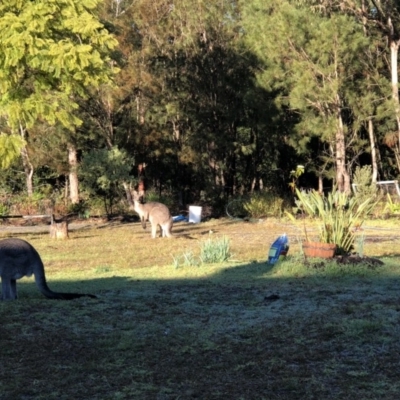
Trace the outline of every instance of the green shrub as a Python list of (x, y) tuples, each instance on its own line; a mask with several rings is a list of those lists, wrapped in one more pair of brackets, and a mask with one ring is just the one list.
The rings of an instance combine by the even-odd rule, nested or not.
[(282, 215), (283, 203), (283, 199), (271, 192), (264, 191), (253, 194), (250, 199), (244, 202), (243, 205), (244, 210), (249, 214), (251, 218), (260, 218), (270, 216), (275, 217), (279, 217)]
[(184, 253), (180, 256), (174, 257), (173, 255), (173, 266), (178, 269), (181, 265), (185, 267), (198, 266), (199, 266), (200, 262), (194, 255), (191, 251), (187, 251), (189, 252)]
[(174, 200), (172, 195), (165, 193), (164, 192), (160, 195), (156, 189), (148, 189), (150, 190), (146, 190), (144, 200), (144, 202), (159, 202), (164, 204), (170, 208), (172, 208), (174, 204)]
[(102, 197), (105, 210), (108, 215), (114, 213), (114, 207), (121, 195), (120, 191), (121, 185), (125, 182), (130, 182), (134, 179), (129, 175), (135, 160), (125, 150), (121, 150), (117, 146), (110, 149), (94, 149), (84, 154), (78, 172), (81, 182), (81, 186), (93, 197)]
[(222, 238), (218, 239), (214, 239), (210, 238), (203, 242), (201, 248), (201, 252), (200, 256), (201, 262), (206, 264), (209, 263), (221, 263), (226, 261), (231, 257), (230, 248), (230, 241), (227, 237), (223, 236)]
[(366, 165), (361, 168), (357, 166), (353, 176), (353, 184), (355, 188), (354, 192), (354, 196), (358, 204), (362, 203), (369, 198), (375, 198), (378, 193), (378, 189), (376, 184), (372, 182), (372, 169), (370, 165)]
[(31, 197), (24, 194), (17, 195), (13, 196), (10, 202), (10, 214), (18, 215), (19, 214), (24, 215), (47, 214), (51, 210), (52, 206), (52, 202), (50, 198), (44, 194), (40, 192), (35, 191)]
[(391, 215), (396, 215), (400, 213), (400, 203), (396, 202), (393, 201), (391, 196), (388, 192), (387, 195), (387, 201), (385, 205), (384, 212), (388, 212)]
[(249, 218), (249, 214), (247, 210), (246, 210), (244, 206), (246, 202), (246, 200), (245, 199), (241, 197), (237, 197), (232, 200), (230, 200), (226, 206), (226, 207), (225, 211), (228, 217), (233, 218)]
[(69, 205), (68, 209), (68, 213), (71, 214), (77, 214), (79, 218), (89, 218), (90, 216), (90, 207), (88, 203), (84, 200), (80, 200), (79, 203)]
[(230, 249), (230, 240), (225, 236), (218, 239), (211, 237), (202, 243), (201, 242), (200, 256), (196, 257), (190, 250), (178, 256), (173, 256), (173, 265), (175, 268), (184, 267), (200, 266), (201, 264), (205, 264), (222, 263), (229, 260), (231, 256)]
[(0, 216), (7, 216), (9, 213), (9, 208), (8, 204), (4, 203), (0, 203)]

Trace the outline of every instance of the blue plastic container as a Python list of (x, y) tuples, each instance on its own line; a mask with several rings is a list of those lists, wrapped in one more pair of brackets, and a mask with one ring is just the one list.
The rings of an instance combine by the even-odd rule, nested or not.
[(173, 218), (173, 222), (178, 222), (183, 221), (187, 222), (188, 220), (188, 218), (182, 215), (178, 215), (178, 216), (171, 217)]
[(277, 263), (280, 257), (285, 257), (289, 249), (289, 243), (288, 238), (286, 234), (283, 234), (278, 237), (273, 243), (270, 248), (268, 255), (268, 264), (273, 265)]

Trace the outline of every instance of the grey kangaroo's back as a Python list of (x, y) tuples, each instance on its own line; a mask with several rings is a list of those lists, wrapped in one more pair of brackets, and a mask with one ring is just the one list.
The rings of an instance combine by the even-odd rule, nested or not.
[[(135, 204), (135, 210), (139, 215), (142, 225), (142, 226), (145, 230), (146, 226), (146, 221), (149, 221), (150, 214), (153, 209), (156, 208), (163, 208), (167, 209), (168, 214), (170, 212), (169, 211), (167, 207), (161, 203), (157, 202), (150, 202), (141, 204), (138, 200), (134, 200)], [(138, 203), (136, 206), (136, 202)]]
[(153, 206), (149, 212), (149, 220), (151, 224), (152, 228), (152, 237), (155, 238), (156, 236), (157, 226), (160, 226), (161, 230), (162, 237), (171, 237), (172, 235), (171, 231), (172, 231), (173, 222), (172, 217), (168, 208), (168, 207), (160, 203), (157, 204)]
[(133, 202), (133, 208), (138, 214), (140, 218), (142, 226), (145, 230), (146, 226), (146, 221), (150, 222), (152, 230), (152, 237), (155, 238), (157, 234), (157, 229), (159, 225), (160, 227), (162, 236), (172, 237), (172, 230), (173, 222), (172, 217), (169, 210), (167, 206), (161, 203), (157, 202), (152, 202), (141, 204), (139, 200), (139, 195), (134, 191)]
[(50, 290), (46, 281), (43, 263), (40, 256), (34, 247), (24, 240), (16, 238), (10, 238), (8, 239), (0, 240), (0, 273), (2, 284), (2, 299), (7, 300), (16, 299), (17, 295), (16, 280), (26, 276), (34, 275), (36, 284), (43, 295), (51, 299), (59, 299), (68, 300), (84, 296), (95, 298), (96, 296), (86, 294), (68, 293), (60, 293)]

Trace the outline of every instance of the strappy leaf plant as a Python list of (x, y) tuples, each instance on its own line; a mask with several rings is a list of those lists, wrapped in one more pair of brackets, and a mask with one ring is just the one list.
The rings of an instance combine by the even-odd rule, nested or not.
[(320, 225), (319, 238), (322, 243), (329, 243), (336, 244), (337, 248), (337, 254), (348, 254), (353, 248), (355, 239), (354, 228), (360, 227), (376, 204), (376, 199), (369, 197), (360, 204), (355, 197), (335, 189), (326, 196), (316, 191), (306, 192), (296, 189), (296, 194), (299, 200), (297, 204), (305, 214), (318, 219), (321, 223)]

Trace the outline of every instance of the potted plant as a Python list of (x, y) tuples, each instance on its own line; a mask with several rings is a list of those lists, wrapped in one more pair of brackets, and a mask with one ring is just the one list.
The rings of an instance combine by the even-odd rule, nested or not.
[[(320, 222), (319, 227), (319, 238), (318, 242), (309, 242), (306, 231), (306, 240), (303, 244), (303, 250), (306, 256), (323, 257), (327, 258), (332, 257), (336, 254), (348, 254), (353, 248), (355, 239), (354, 228), (361, 226), (367, 216), (376, 204), (375, 198), (371, 197), (359, 203), (355, 197), (349, 194), (336, 190), (336, 188), (326, 196), (316, 191), (307, 192), (296, 189), (296, 194), (298, 198), (297, 205), (303, 212), (311, 217), (315, 218)], [(317, 254), (317, 248), (322, 248), (321, 252)]]

